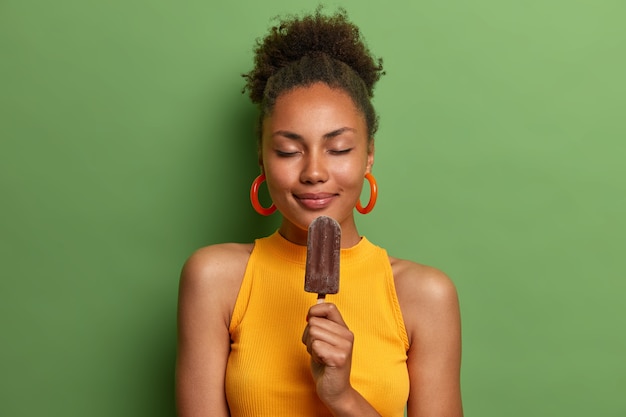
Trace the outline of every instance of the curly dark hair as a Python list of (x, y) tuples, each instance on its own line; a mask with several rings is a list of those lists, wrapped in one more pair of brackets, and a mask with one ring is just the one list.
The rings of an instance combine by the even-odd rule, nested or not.
[(345, 9), (339, 9), (335, 14), (327, 16), (322, 13), (322, 8), (318, 7), (314, 13), (301, 17), (293, 16), (280, 20), (278, 25), (271, 28), (269, 33), (265, 38), (257, 40), (255, 49), (254, 68), (243, 76), (247, 81), (243, 91), (247, 90), (253, 103), (258, 104), (260, 109), (258, 132), (260, 140), (262, 119), (271, 113), (277, 98), (283, 93), (297, 87), (322, 82), (333, 88), (340, 88), (350, 95), (357, 107), (365, 116), (369, 138), (372, 138), (378, 127), (378, 118), (371, 102), (374, 86), (384, 72), (381, 59), (375, 59), (365, 44), (358, 27), (349, 21)]

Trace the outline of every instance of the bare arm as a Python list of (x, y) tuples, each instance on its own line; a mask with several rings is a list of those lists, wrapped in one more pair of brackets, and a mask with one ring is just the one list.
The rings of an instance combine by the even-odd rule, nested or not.
[(410, 389), (407, 417), (459, 417), (463, 416), (460, 385), (461, 343), (460, 314), (457, 294), (454, 285), (446, 275), (436, 269), (404, 261), (392, 261), (397, 291), (410, 342), (407, 365), (410, 379)]
[(246, 245), (227, 244), (208, 247), (200, 250), (192, 255), (183, 268), (180, 281), (178, 312), (178, 334), (176, 376), (176, 389), (177, 409), (179, 417), (229, 417), (229, 412), (225, 394), (225, 373), (230, 347), (230, 338), (228, 330), (231, 314), (242, 279), (250, 248)]

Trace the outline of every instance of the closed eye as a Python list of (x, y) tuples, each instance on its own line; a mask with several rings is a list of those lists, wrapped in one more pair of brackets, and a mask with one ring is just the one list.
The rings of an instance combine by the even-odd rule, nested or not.
[(289, 152), (285, 151), (275, 150), (277, 156), (282, 157), (290, 157), (298, 154), (300, 153), (296, 151), (292, 152)]
[(334, 149), (329, 150), (329, 153), (333, 155), (339, 155), (346, 154), (353, 150), (353, 148), (348, 148), (346, 149)]

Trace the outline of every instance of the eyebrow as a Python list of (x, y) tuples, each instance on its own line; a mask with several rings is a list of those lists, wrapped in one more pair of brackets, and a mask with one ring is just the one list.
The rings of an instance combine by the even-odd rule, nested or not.
[[(348, 127), (343, 127), (338, 129), (334, 130), (323, 135), (324, 139), (328, 140), (341, 135), (342, 134), (348, 132), (356, 132), (356, 129)], [(273, 133), (272, 136), (281, 136), (289, 139), (298, 140), (302, 140), (303, 138), (302, 136), (294, 132), (289, 131), (285, 130), (278, 130)]]

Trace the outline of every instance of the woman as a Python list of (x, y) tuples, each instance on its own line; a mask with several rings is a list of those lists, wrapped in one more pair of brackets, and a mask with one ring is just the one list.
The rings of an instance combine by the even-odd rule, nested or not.
[[(460, 322), (457, 295), (453, 284), (440, 270), (392, 257), (357, 233), (353, 208), (365, 213), (372, 209), (374, 200), (365, 207), (358, 201), (365, 177), (373, 184), (374, 138), (378, 121), (371, 101), (374, 85), (382, 73), (382, 63), (373, 59), (361, 38), (357, 27), (348, 21), (344, 11), (327, 17), (318, 10), (313, 15), (283, 21), (256, 45), (255, 68), (245, 76), (251, 100), (259, 105), (259, 162), (262, 173), (253, 186), (252, 200), (259, 213), (268, 214), (277, 208), (283, 219), (277, 232), (252, 244), (219, 244), (200, 249), (189, 258), (182, 271), (179, 299), (179, 333), (177, 367), (177, 403), (180, 417), (220, 416), (402, 416), (406, 407), (408, 417), (461, 416), (460, 373)], [(332, 217), (342, 226), (340, 293), (327, 296), (327, 303), (315, 304), (316, 295), (303, 292), (308, 224), (320, 215)], [(269, 208), (260, 207), (254, 194), (265, 180), (274, 204)], [(373, 186), (371, 199), (375, 200), (376, 192)]]

